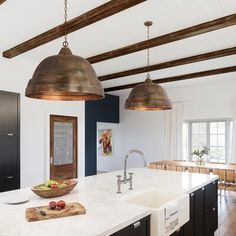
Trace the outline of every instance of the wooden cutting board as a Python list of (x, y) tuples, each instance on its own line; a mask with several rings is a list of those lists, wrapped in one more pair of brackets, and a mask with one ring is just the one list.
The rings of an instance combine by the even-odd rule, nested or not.
[(47, 206), (44, 206), (36, 207), (40, 210), (45, 212), (46, 214), (45, 216), (41, 215), (35, 208), (27, 208), (25, 213), (27, 221), (31, 222), (35, 221), (46, 220), (55, 218), (59, 218), (63, 217), (70, 216), (85, 214), (86, 212), (85, 208), (79, 203), (74, 202), (72, 203), (67, 203), (65, 208), (63, 209), (51, 209)]

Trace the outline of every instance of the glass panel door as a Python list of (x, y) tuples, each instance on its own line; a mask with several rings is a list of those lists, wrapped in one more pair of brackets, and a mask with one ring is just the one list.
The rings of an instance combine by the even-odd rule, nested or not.
[(50, 179), (69, 179), (77, 177), (77, 117), (60, 116), (52, 115), (50, 117)]

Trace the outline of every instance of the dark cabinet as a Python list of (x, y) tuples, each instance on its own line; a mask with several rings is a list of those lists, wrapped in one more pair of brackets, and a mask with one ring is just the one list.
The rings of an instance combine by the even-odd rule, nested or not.
[(217, 206), (218, 205), (215, 205), (217, 204), (213, 205), (206, 210), (206, 220), (205, 218), (206, 226), (206, 235), (209, 236), (213, 236), (215, 231), (217, 230), (218, 224)]
[(150, 216), (148, 216), (134, 223), (119, 231), (112, 235), (113, 236), (150, 236)]
[(173, 236), (184, 236), (185, 235), (184, 232), (184, 228), (182, 227), (180, 228), (175, 232), (172, 234), (170, 235)]
[(0, 136), (0, 143), (1, 159), (0, 163), (1, 167), (1, 172), (0, 177), (2, 178), (2, 182), (1, 187), (2, 185), (2, 191), (7, 191), (16, 189), (20, 187), (19, 184), (19, 157), (18, 153), (19, 153), (18, 147), (19, 147), (18, 141), (18, 137), (17, 136), (7, 137)]
[(194, 202), (194, 224), (195, 222), (194, 226), (195, 236), (204, 236), (205, 232), (205, 195), (205, 187), (204, 187), (200, 189), (199, 189), (194, 193), (195, 197)]
[[(1, 177), (0, 175), (0, 192), (4, 191), (3, 188), (4, 185), (5, 187), (5, 177)], [(0, 171), (0, 173), (1, 173), (1, 172)]]
[(0, 192), (12, 190), (16, 189), (20, 187), (20, 134), (19, 99), (19, 94), (4, 92), (0, 91)]
[(217, 189), (218, 189), (217, 185), (218, 185), (217, 181), (214, 181), (206, 186), (205, 193), (205, 235), (208, 236), (213, 236), (218, 227), (218, 200)]
[(190, 199), (190, 220), (176, 232), (171, 235), (173, 236), (214, 236), (214, 233), (218, 227), (218, 217), (217, 194), (217, 181), (215, 181), (197, 190), (189, 195)]
[(206, 208), (207, 208), (215, 204), (216, 202), (217, 204), (217, 181), (215, 181), (211, 183), (206, 186), (205, 191), (205, 202)]
[(19, 125), (18, 121), (19, 107), (19, 98), (18, 94), (6, 92), (1, 92), (0, 90), (0, 135), (9, 135), (18, 134), (19, 129), (18, 125)]

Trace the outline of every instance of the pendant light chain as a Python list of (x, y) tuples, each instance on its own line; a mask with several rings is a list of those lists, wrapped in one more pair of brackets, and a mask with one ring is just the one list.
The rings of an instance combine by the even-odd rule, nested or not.
[[(149, 74), (150, 68), (150, 48), (148, 48), (147, 51), (147, 79), (150, 79), (150, 72)], [(147, 28), (147, 40), (151, 39), (150, 38), (150, 25), (148, 25)]]
[(67, 0), (64, 0), (64, 6), (65, 4), (64, 10), (64, 14), (65, 12), (64, 17), (64, 21), (65, 19), (64, 24), (64, 40), (63, 45), (64, 47), (68, 47), (69, 44), (67, 40), (67, 29), (68, 23), (67, 18), (68, 14), (67, 13), (68, 9), (67, 4)]

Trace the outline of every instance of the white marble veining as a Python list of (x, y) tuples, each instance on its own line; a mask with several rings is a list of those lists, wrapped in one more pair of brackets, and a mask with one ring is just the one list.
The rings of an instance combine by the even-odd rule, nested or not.
[[(51, 199), (46, 199), (40, 198), (32, 193), (30, 189), (23, 189), (0, 194), (0, 236), (47, 236), (51, 235), (64, 236), (107, 236), (150, 214), (152, 213), (151, 209), (137, 205), (133, 205), (121, 200), (122, 198), (136, 193), (146, 188), (155, 188), (182, 193), (189, 193), (217, 179), (217, 176), (212, 175), (198, 174), (183, 172), (176, 172), (136, 168), (138, 169), (130, 169), (129, 172), (134, 172), (134, 191), (128, 191), (128, 185), (121, 185), (122, 194), (117, 194), (116, 175), (123, 174), (122, 171), (118, 171), (90, 177), (81, 178), (76, 188), (68, 195), (52, 199), (57, 200), (63, 199), (68, 202), (75, 201), (79, 202), (85, 206), (87, 213), (82, 215), (29, 223), (25, 218), (25, 208), (32, 207), (48, 204)], [(19, 196), (21, 195), (27, 195), (31, 201), (24, 204), (18, 205), (10, 205), (4, 204), (6, 200), (14, 196)]]

